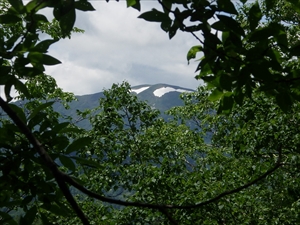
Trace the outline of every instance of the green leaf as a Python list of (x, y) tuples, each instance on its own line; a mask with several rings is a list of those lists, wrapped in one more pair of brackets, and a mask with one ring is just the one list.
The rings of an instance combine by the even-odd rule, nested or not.
[(38, 207), (34, 206), (28, 210), (25, 215), (25, 216), (20, 218), (20, 225), (24, 225), (33, 224), (34, 221), (37, 213), (37, 208)]
[[(217, 21), (211, 25), (212, 28), (219, 31), (225, 31), (222, 33), (226, 33), (226, 31), (228, 31), (227, 27), (225, 25), (222, 21), (218, 20), (220, 21)], [(223, 38), (222, 39), (223, 41)]]
[(62, 122), (64, 123), (60, 123), (53, 127), (52, 130), (52, 131), (56, 133), (60, 133), (62, 130), (70, 125), (70, 122)]
[(172, 5), (172, 0), (162, 0), (163, 6), (164, 6), (163, 9), (165, 13), (169, 13), (171, 11)]
[(200, 51), (202, 51), (202, 46), (198, 45), (197, 46), (193, 46), (188, 52), (187, 55), (188, 65), (190, 61), (190, 59), (196, 58), (196, 54)]
[(72, 30), (75, 23), (76, 17), (75, 9), (71, 9), (69, 12), (62, 16), (59, 20), (59, 22), (63, 35), (69, 35)]
[(50, 40), (46, 40), (39, 42), (36, 46), (35, 45), (31, 51), (33, 52), (37, 52), (46, 53), (47, 51), (50, 46), (51, 45), (56, 42), (57, 42), (57, 40), (53, 40), (49, 39)]
[(216, 88), (215, 88), (211, 94), (209, 95), (208, 100), (212, 101), (216, 101), (220, 99), (221, 99), (224, 94), (224, 93)]
[(33, 19), (35, 20), (33, 21), (40, 22), (49, 23), (49, 22), (46, 16), (41, 14), (34, 14)]
[(286, 91), (283, 91), (279, 92), (276, 96), (276, 101), (279, 106), (283, 112), (287, 112), (291, 109), (292, 103), (292, 99), (290, 95), (290, 93), (289, 95)]
[(253, 30), (258, 26), (258, 24), (262, 17), (262, 15), (258, 2), (255, 2), (249, 11), (249, 17), (250, 29)]
[(161, 29), (165, 31), (165, 32), (169, 32), (172, 24), (172, 22), (170, 19), (169, 21), (165, 21), (161, 22)]
[(70, 139), (68, 137), (64, 136), (54, 136), (57, 134), (52, 130), (50, 130), (51, 135), (55, 134), (54, 135), (53, 142), (55, 142), (55, 144), (54, 144), (58, 150), (59, 149), (61, 151), (62, 151), (69, 145), (70, 141)]
[(277, 33), (271, 27), (267, 26), (269, 27), (258, 28), (260, 29), (255, 29), (250, 35), (249, 42), (262, 41), (266, 40), (267, 39)]
[(76, 1), (75, 4), (75, 8), (82, 11), (93, 11), (95, 10), (93, 6), (92, 7), (91, 3), (86, 0), (79, 0), (81, 1)]
[(229, 91), (231, 90), (232, 82), (232, 78), (226, 74), (221, 74), (219, 82), (222, 89)]
[(237, 89), (234, 94), (234, 99), (236, 102), (237, 103), (241, 106), (243, 103), (244, 98), (244, 94), (241, 89)]
[(67, 147), (66, 152), (68, 154), (75, 151), (79, 150), (87, 146), (91, 143), (93, 139), (89, 137), (83, 137), (75, 140)]
[(8, 79), (5, 84), (4, 88), (5, 98), (6, 96), (6, 101), (9, 102), (13, 99), (10, 94), (12, 86), (13, 86), (12, 79)]
[(41, 105), (40, 105), (34, 109), (34, 110), (30, 115), (28, 118), (28, 120), (32, 119), (33, 118), (40, 112), (50, 106), (54, 104), (54, 101), (50, 101), (52, 102), (47, 102)]
[(28, 60), (29, 58), (31, 62), (34, 63), (42, 64), (47, 65), (55, 65), (61, 63), (60, 61), (53, 57), (49, 55), (38, 52), (32, 52), (28, 54)]
[(300, 42), (298, 42), (298, 43), (290, 48), (290, 52), (292, 56), (300, 56)]
[(52, 213), (56, 215), (57, 215), (61, 216), (66, 217), (71, 213), (70, 209), (63, 205), (64, 204), (57, 205), (59, 204), (48, 204), (44, 203), (41, 207)]
[(168, 32), (169, 32), (169, 39), (172, 39), (175, 35), (176, 34), (178, 29), (179, 29), (179, 25), (177, 21), (174, 21)]
[(49, 55), (45, 54), (44, 53), (42, 63), (45, 65), (54, 65), (59, 64), (62, 62), (53, 57)]
[(139, 12), (141, 8), (140, 1), (141, 0), (126, 0), (127, 6), (127, 7), (131, 7), (138, 10)]
[(170, 20), (170, 19), (167, 13), (164, 13), (159, 11), (155, 9), (152, 9), (152, 11), (149, 11), (142, 14), (137, 18), (139, 18), (143, 19), (147, 21), (154, 22), (161, 22)]
[(12, 66), (1, 66), (0, 69), (1, 72), (0, 77), (0, 85), (5, 85), (10, 78), (9, 72), (10, 73), (12, 68), (10, 67)]
[(261, 64), (257, 65), (254, 64), (251, 68), (252, 75), (256, 78), (264, 81), (269, 82), (273, 81), (273, 77), (269, 69), (270, 68), (270, 64), (269, 62), (265, 60), (266, 61), (261, 62)]
[[(217, 15), (217, 16), (221, 23), (223, 23), (225, 27), (226, 27), (231, 31), (239, 35), (244, 36), (245, 36), (245, 34), (244, 30), (238, 22), (231, 17), (226, 16), (222, 15)], [(214, 26), (218, 25), (217, 26), (219, 29), (223, 27), (218, 23)], [(225, 29), (224, 31), (226, 31)]]
[(217, 0), (217, 2), (219, 9), (223, 11), (228, 13), (237, 15), (238, 13), (234, 5), (231, 0)]
[(73, 171), (75, 171), (76, 168), (74, 163), (72, 159), (70, 159), (70, 157), (63, 155), (59, 155), (59, 159), (63, 166), (64, 166), (70, 170)]
[(19, 80), (17, 78), (15, 81), (14, 87), (15, 85), (15, 89), (19, 91), (19, 92), (24, 94), (26, 96), (24, 97), (30, 98), (30, 94), (25, 84)]
[(13, 24), (21, 21), (23, 20), (19, 17), (14, 15), (8, 14), (3, 14), (5, 15), (0, 15), (0, 23), (5, 24)]
[(43, 8), (48, 7), (46, 6), (50, 7), (54, 7), (53, 2), (55, 5), (55, 2), (51, 1), (42, 1), (42, 2), (39, 0), (32, 0), (30, 1), (26, 4), (25, 9), (27, 13), (32, 13), (32, 11), (36, 12)]
[(47, 217), (44, 213), (40, 213), (41, 217), (41, 218), (43, 225), (51, 225), (53, 224), (49, 221), (48, 214)]
[(222, 100), (221, 98), (220, 106), (221, 106), (218, 111), (218, 113), (220, 113), (229, 114), (231, 111), (233, 107), (234, 103), (234, 99), (231, 92), (228, 92), (224, 94)]
[(12, 217), (7, 213), (5, 213), (1, 211), (0, 212), (1, 223), (11, 225), (18, 225), (18, 223), (12, 218), (14, 217)]
[(9, 104), (10, 107), (16, 114), (23, 123), (26, 124), (26, 117), (24, 112), (23, 109), (14, 104)]
[(99, 163), (96, 162), (91, 160), (87, 160), (87, 159), (74, 156), (72, 156), (69, 158), (75, 159), (77, 163), (81, 164), (82, 165), (94, 168), (100, 168), (100, 167)]
[(276, 4), (277, 0), (265, 0), (266, 8), (267, 11), (271, 10), (275, 5), (275, 2)]
[(8, 0), (8, 1), (17, 12), (21, 14), (23, 12), (24, 6), (22, 0)]

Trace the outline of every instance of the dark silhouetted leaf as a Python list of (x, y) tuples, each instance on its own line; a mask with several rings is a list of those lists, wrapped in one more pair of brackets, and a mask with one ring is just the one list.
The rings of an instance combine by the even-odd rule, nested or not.
[(14, 104), (9, 104), (10, 107), (16, 114), (21, 120), (22, 122), (26, 124), (26, 117), (24, 113), (23, 109)]
[(35, 108), (33, 112), (32, 112), (28, 118), (28, 120), (32, 119), (33, 118), (40, 112), (46, 108), (53, 105), (54, 103), (54, 101), (50, 101), (52, 102), (47, 102)]
[(250, 29), (253, 30), (258, 26), (258, 24), (262, 17), (262, 15), (258, 2), (255, 2), (249, 11), (249, 15)]
[(151, 11), (146, 12), (142, 14), (137, 18), (141, 18), (147, 21), (154, 22), (161, 22), (170, 20), (169, 16), (168, 15), (168, 14), (161, 12), (155, 9), (151, 9), (153, 10)]
[(56, 40), (46, 40), (39, 42), (32, 50), (33, 52), (37, 52), (46, 53), (48, 49), (50, 46), (51, 45), (56, 42), (58, 41)]
[(82, 11), (93, 11), (95, 10), (93, 6), (92, 7), (91, 3), (86, 0), (78, 0), (80, 1), (76, 1), (75, 4), (75, 8)]
[(22, 0), (8, 0), (8, 1), (12, 6), (18, 13), (22, 13), (24, 8), (24, 6)]
[(69, 35), (71, 31), (73, 28), (76, 18), (76, 16), (75, 9), (71, 9), (68, 13), (64, 14), (59, 20), (59, 25), (60, 23), (61, 30), (64, 35)]
[(64, 166), (70, 170), (73, 171), (75, 171), (75, 165), (72, 159), (71, 160), (68, 156), (60, 155), (59, 154), (59, 159), (63, 166)]
[(36, 63), (47, 65), (53, 65), (60, 64), (61, 62), (55, 58), (49, 55), (40, 53), (41, 52), (32, 52), (28, 54), (28, 60), (29, 58), (31, 62)]
[(75, 140), (67, 147), (66, 152), (67, 153), (69, 154), (70, 153), (81, 149), (90, 144), (92, 140), (92, 138), (87, 137), (83, 137)]
[(217, 0), (218, 6), (218, 8), (227, 13), (233, 14), (237, 15), (238, 13), (234, 5), (231, 0)]
[(98, 168), (100, 167), (99, 163), (98, 163), (94, 161), (78, 157), (72, 156), (69, 158), (75, 159), (77, 163), (81, 164), (82, 165), (94, 168)]
[(3, 14), (5, 15), (0, 15), (0, 23), (5, 24), (13, 24), (21, 21), (22, 19), (19, 17), (14, 15), (8, 14)]

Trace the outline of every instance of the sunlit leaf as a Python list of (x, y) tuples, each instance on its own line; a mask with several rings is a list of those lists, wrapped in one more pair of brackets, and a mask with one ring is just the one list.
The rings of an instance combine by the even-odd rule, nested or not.
[(188, 64), (190, 60), (191, 59), (196, 58), (196, 54), (202, 50), (202, 46), (198, 45), (196, 46), (194, 46), (188, 51), (187, 56)]
[(215, 88), (211, 94), (209, 95), (208, 100), (212, 101), (216, 101), (220, 99), (221, 99), (224, 94), (224, 93), (216, 88)]

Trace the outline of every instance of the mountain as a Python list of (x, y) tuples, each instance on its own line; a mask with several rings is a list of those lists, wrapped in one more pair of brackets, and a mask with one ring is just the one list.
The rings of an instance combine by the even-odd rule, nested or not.
[(180, 94), (184, 92), (193, 92), (194, 90), (166, 84), (156, 84), (154, 85), (141, 85), (133, 87), (132, 88), (132, 92), (137, 94), (137, 95), (141, 100), (146, 101), (149, 103), (148, 104), (163, 112), (169, 109), (174, 106), (178, 106), (183, 104), (182, 100), (180, 98)]
[[(132, 93), (137, 95), (140, 100), (147, 101), (149, 105), (163, 112), (169, 109), (174, 106), (179, 106), (184, 104), (180, 98), (180, 94), (184, 92), (193, 92), (194, 90), (177, 86), (166, 84), (155, 84), (153, 85), (142, 85), (134, 86), (130, 89)], [(99, 104), (99, 99), (104, 97), (103, 91), (98, 93), (92, 94), (87, 95), (77, 96), (78, 101), (74, 101), (70, 103), (70, 110), (65, 110), (63, 106), (59, 104), (54, 104), (54, 109), (64, 115), (67, 115), (76, 118), (77, 117), (76, 110), (82, 110), (96, 108)], [(78, 125), (84, 128), (88, 128), (90, 124), (86, 121), (78, 122)]]

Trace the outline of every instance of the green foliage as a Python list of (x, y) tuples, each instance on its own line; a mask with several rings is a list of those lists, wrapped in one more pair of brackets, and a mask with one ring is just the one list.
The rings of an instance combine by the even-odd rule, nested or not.
[[(172, 117), (167, 121), (162, 119), (158, 110), (154, 109), (131, 94), (129, 84), (113, 85), (111, 89), (104, 92), (105, 98), (99, 100), (99, 107), (78, 113), (83, 119), (89, 118), (93, 129), (85, 130), (79, 128), (73, 118), (61, 115), (53, 110), (53, 104), (61, 104), (67, 109), (69, 102), (75, 99), (73, 94), (63, 92), (51, 76), (44, 74), (44, 66), (60, 64), (59, 60), (47, 54), (48, 49), (61, 38), (70, 37), (71, 32), (83, 32), (74, 26), (77, 10), (88, 11), (95, 10), (87, 0), (49, 1), (39, 1), (1, 0), (0, 5), (0, 85), (4, 86), (6, 101), (0, 98), (0, 105), (3, 110), (0, 121), (0, 224), (7, 224), (117, 224), (299, 224), (299, 128), (299, 40), (299, 1), (268, 0), (252, 3), (241, 1), (241, 5), (229, 0), (206, 1), (172, 0), (158, 0), (162, 8), (143, 13), (138, 17), (147, 21), (160, 23), (161, 27), (172, 39), (178, 31), (190, 32), (198, 43), (186, 54), (188, 62), (200, 55), (196, 78), (205, 80), (206, 85), (193, 93), (182, 96), (185, 106), (172, 108), (168, 113)], [(55, 19), (50, 23), (40, 11), (45, 8), (52, 8)], [(127, 6), (140, 10), (140, 0), (127, 0)], [(19, 103), (11, 103), (11, 88), (17, 89)], [(52, 39), (40, 40), (40, 33), (48, 33)]]
[[(204, 80), (212, 90), (215, 100), (217, 90), (228, 94), (218, 95), (220, 104), (219, 112), (228, 113), (234, 107), (235, 103), (241, 104), (244, 97), (251, 96), (252, 90), (257, 88), (275, 98), (283, 111), (288, 111), (293, 103), (299, 99), (297, 92), (299, 78), (296, 74), (298, 58), (297, 44), (295, 42), (295, 37), (299, 31), (298, 21), (299, 16), (297, 1), (258, 1), (254, 3), (248, 3), (242, 0), (243, 6), (228, 0), (224, 1), (159, 1), (164, 11), (153, 10), (142, 14), (140, 18), (147, 20), (161, 23), (161, 28), (168, 33), (171, 39), (178, 30), (191, 33), (199, 43), (188, 52), (187, 60), (195, 58), (197, 52), (203, 52), (197, 69), (199, 73), (195, 78)], [(234, 96), (239, 95), (238, 99), (229, 97), (230, 93)], [(196, 32), (201, 31), (201, 38)], [(280, 99), (289, 99), (286, 102)], [(220, 39), (220, 31), (223, 35)]]

